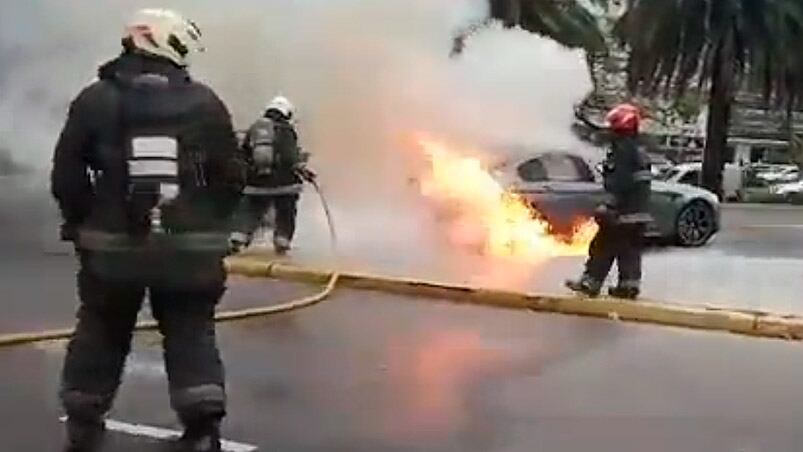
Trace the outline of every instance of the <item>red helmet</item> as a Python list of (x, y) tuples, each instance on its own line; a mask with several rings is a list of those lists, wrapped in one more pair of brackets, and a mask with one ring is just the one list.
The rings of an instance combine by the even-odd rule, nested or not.
[(626, 135), (633, 135), (638, 134), (642, 115), (639, 108), (634, 105), (625, 103), (617, 106), (610, 110), (606, 118), (610, 128), (614, 133)]

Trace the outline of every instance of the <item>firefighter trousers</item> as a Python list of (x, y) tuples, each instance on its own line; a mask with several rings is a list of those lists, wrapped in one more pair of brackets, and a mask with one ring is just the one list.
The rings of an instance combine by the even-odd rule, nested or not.
[[(68, 347), (62, 375), (61, 399), (69, 419), (81, 422), (95, 422), (110, 410), (119, 386), (127, 357), (131, 349), (132, 332), (146, 294), (163, 338), (164, 360), (168, 378), (171, 405), (186, 427), (220, 420), (225, 414), (224, 370), (216, 343), (214, 311), (225, 290), (225, 273), (222, 260), (217, 256), (199, 258), (197, 254), (178, 261), (147, 262), (118, 256), (107, 258), (85, 252), (81, 254), (81, 265), (78, 275), (78, 291), (80, 302), (76, 332)], [(162, 276), (142, 275), (142, 269), (148, 265)]]
[(260, 227), (262, 219), (272, 206), (274, 208), (275, 220), (274, 238), (279, 237), (292, 241), (296, 230), (297, 207), (299, 199), (299, 194), (289, 194), (287, 195), (265, 196), (246, 196), (243, 200), (236, 219), (238, 231), (252, 235)]
[(590, 246), (585, 275), (597, 284), (603, 284), (615, 262), (617, 264), (619, 277), (618, 287), (622, 288), (639, 289), (642, 276), (642, 256), (644, 240), (644, 223), (614, 223), (602, 222), (597, 233)]

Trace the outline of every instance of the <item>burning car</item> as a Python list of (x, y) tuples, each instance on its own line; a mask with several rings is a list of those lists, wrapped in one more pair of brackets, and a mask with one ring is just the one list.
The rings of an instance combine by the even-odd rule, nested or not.
[(585, 255), (598, 228), (590, 216), (574, 218), (572, 225), (563, 231), (557, 231), (550, 223), (528, 200), (517, 194), (509, 191), (491, 173), (484, 160), (471, 150), (459, 149), (436, 140), (423, 138), (418, 140), (418, 146), (428, 163), (428, 168), (413, 180), (417, 183), (421, 194), (443, 228), (448, 241), (455, 246), (467, 248), (495, 257), (514, 258), (534, 262), (555, 257)]
[[(606, 196), (598, 169), (590, 165), (580, 156), (567, 152), (548, 152), (509, 162), (494, 169), (493, 175), (509, 192), (517, 194), (545, 217), (553, 228), (559, 231), (570, 230), (579, 218), (590, 216), (594, 208), (603, 202)], [(686, 247), (698, 247), (707, 244), (720, 228), (720, 207), (718, 199), (713, 193), (689, 185), (659, 181), (653, 181), (650, 211), (655, 220), (647, 230), (648, 236)]]
[[(570, 152), (533, 153), (525, 148), (508, 149), (507, 155), (530, 155), (519, 159), (508, 159), (492, 166), (487, 152), (457, 148), (444, 142), (426, 137), (416, 140), (430, 167), (416, 179), (420, 193), (429, 203), (453, 244), (475, 248), (480, 245), (484, 254), (500, 257), (523, 258), (531, 262), (557, 257), (585, 255), (598, 228), (593, 218), (594, 209), (606, 200), (599, 172), (583, 158)], [(720, 209), (717, 197), (712, 193), (692, 186), (655, 181), (652, 186), (651, 212), (655, 220), (646, 235), (690, 247), (704, 246), (720, 228)], [(493, 149), (495, 157), (505, 153), (504, 149)]]

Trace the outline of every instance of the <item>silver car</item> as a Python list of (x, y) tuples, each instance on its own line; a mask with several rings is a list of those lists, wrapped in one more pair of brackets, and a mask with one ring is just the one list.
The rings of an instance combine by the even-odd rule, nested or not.
[[(527, 158), (507, 162), (494, 168), (494, 176), (509, 190), (520, 195), (548, 220), (557, 233), (569, 233), (579, 218), (590, 217), (596, 207), (605, 201), (607, 196), (603, 188), (599, 171), (581, 157), (568, 152), (546, 152)], [(686, 247), (698, 247), (707, 244), (720, 228), (720, 204), (714, 193), (695, 187), (681, 184), (653, 181), (650, 208), (654, 221), (648, 228), (647, 235), (652, 238)]]

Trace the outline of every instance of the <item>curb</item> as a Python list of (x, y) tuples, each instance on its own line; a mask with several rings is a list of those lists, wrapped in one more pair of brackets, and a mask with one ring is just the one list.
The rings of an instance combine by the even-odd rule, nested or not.
[[(689, 306), (649, 301), (633, 301), (609, 298), (586, 299), (577, 297), (541, 295), (419, 280), (357, 273), (339, 273), (338, 287), (344, 287), (418, 297), (443, 299), (458, 303), (607, 319), (618, 321), (650, 324), (699, 330), (716, 331), (748, 336), (799, 341), (803, 341), (803, 316), (779, 315), (765, 312), (701, 306)], [(268, 278), (318, 284), (326, 283), (332, 276), (332, 271), (322, 270), (266, 261), (250, 257), (236, 257), (227, 259), (227, 267), (230, 273), (253, 278)]]

